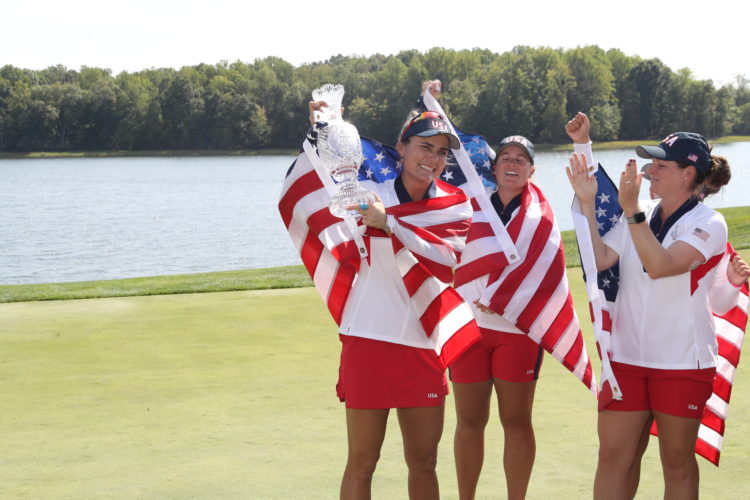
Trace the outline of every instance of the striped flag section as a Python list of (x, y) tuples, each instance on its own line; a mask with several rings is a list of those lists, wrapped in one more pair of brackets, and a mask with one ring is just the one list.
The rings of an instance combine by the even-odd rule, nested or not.
[(325, 302), (335, 322), (340, 324), (347, 299), (360, 265), (359, 252), (351, 237), (343, 220), (332, 215), (328, 208), (330, 196), (312, 164), (306, 157), (307, 153), (301, 153), (297, 160), (285, 179), (278, 207), (283, 221), (307, 271), (313, 280), (314, 286)]
[[(748, 283), (746, 282), (736, 295), (735, 303), (725, 314), (714, 313), (714, 318), (718, 347), (716, 373), (713, 383), (713, 390), (704, 410), (699, 428), (698, 437), (696, 441), (695, 452), (718, 467), (719, 463), (733, 382), (738, 364), (748, 319)], [(719, 268), (719, 272), (723, 272), (728, 262), (737, 252), (727, 243), (727, 248), (723, 257), (724, 261)], [(657, 430), (655, 422), (652, 426), (651, 434), (658, 435)]]
[[(456, 271), (455, 285), (461, 293), (462, 287), (486, 276), (487, 285), (479, 301), (515, 325), (565, 366), (596, 395), (596, 383), (590, 359), (587, 353), (567, 281), (561, 235), (548, 202), (539, 188), (530, 182), (521, 196), (521, 205), (507, 225), (507, 231), (523, 261), (511, 264), (501, 251), (497, 238), (488, 222), (487, 215), (476, 206), (472, 225), (459, 266)], [(497, 217), (494, 211), (489, 217)]]
[[(461, 138), (462, 150), (454, 152), (459, 167), (458, 172), (445, 172), (455, 177), (451, 181), (470, 194), (474, 213), (466, 247), (456, 271), (456, 288), (487, 275), (488, 286), (480, 302), (507, 318), (559, 361), (596, 395), (597, 387), (590, 359), (586, 350), (578, 319), (574, 309), (566, 275), (561, 236), (549, 204), (539, 188), (530, 182), (522, 197), (521, 206), (506, 228), (495, 212), (485, 188), (495, 182), (488, 154), (491, 150), (482, 136), (461, 133), (451, 122), (451, 130)], [(429, 91), (423, 95), (425, 107), (446, 116), (440, 105)]]
[[(610, 341), (612, 322), (611, 314), (619, 287), (619, 263), (604, 271), (597, 272), (588, 221), (582, 212), (579, 199), (574, 195), (571, 212), (578, 245), (593, 330), (599, 356), (602, 362), (601, 371), (601, 387), (598, 397), (602, 404), (606, 405), (614, 399), (621, 400), (623, 396), (610, 364), (609, 353), (611, 352)], [(598, 191), (596, 199), (597, 229), (601, 237), (611, 229), (618, 219), (622, 211), (619, 206), (617, 189), (602, 167), (594, 164), (592, 160), (587, 158), (588, 164), (594, 168), (592, 175), (597, 177)]]
[[(398, 226), (391, 236), (396, 261), (413, 306), (418, 313), (425, 335), (429, 338), (445, 367), (480, 338), (471, 310), (452, 286), (453, 268), (457, 255), (463, 248), (470, 224), (472, 212), (468, 198), (461, 190), (441, 181), (435, 181), (441, 196), (386, 208)], [(340, 325), (349, 295), (361, 265), (368, 265), (367, 256), (370, 236), (385, 236), (384, 232), (367, 227), (363, 237), (364, 249), (355, 240), (360, 232), (344, 220), (332, 215), (328, 208), (332, 187), (320, 169), (320, 161), (308, 141), (285, 178), (278, 207), (284, 224), (318, 292), (326, 304), (335, 322)], [(362, 182), (365, 188), (378, 190), (373, 177)], [(372, 149), (374, 141), (362, 139), (368, 149)], [(361, 171), (381, 166), (363, 164)], [(387, 148), (378, 144), (375, 149), (385, 154)]]
[(474, 342), (481, 338), (470, 307), (450, 284), (453, 280), (453, 268), (458, 254), (463, 250), (465, 239), (470, 227), (472, 211), (466, 194), (458, 188), (436, 180), (437, 186), (444, 196), (388, 207), (385, 212), (394, 217), (399, 227), (392, 236), (392, 242), (399, 270), (413, 304), (419, 315), (425, 334), (436, 342), (436, 351), (446, 367)]

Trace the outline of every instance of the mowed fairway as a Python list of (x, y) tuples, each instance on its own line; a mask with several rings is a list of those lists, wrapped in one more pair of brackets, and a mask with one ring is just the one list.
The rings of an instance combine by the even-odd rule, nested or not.
[[(298, 289), (0, 304), (0, 499), (116, 499), (151, 498), (176, 499), (336, 499), (346, 452), (344, 409), (335, 396), (339, 347), (335, 326), (313, 288)], [(548, 355), (538, 385), (534, 416), (537, 433), (537, 456), (528, 499), (590, 499), (597, 452), (595, 397)], [(720, 469), (700, 458), (702, 499), (750, 498), (750, 380), (742, 363), (737, 376)], [(406, 498), (405, 469), (396, 419), (392, 417), (373, 485), (374, 499)], [(501, 433), (493, 407), (484, 473), (479, 486), (479, 498), (504, 498)], [(451, 439), (455, 422), (453, 399), (449, 396), (438, 468), (443, 499), (457, 498)], [(644, 463), (639, 499), (655, 499), (663, 497), (656, 439), (652, 441)], [(595, 358), (579, 269), (568, 269), (591, 355)]]

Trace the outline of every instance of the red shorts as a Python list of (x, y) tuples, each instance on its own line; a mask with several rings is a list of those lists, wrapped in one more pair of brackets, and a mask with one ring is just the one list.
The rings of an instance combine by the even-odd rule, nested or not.
[(528, 382), (538, 379), (543, 357), (543, 349), (525, 335), (494, 331), (481, 328), (482, 340), (474, 344), (449, 367), (451, 381), (458, 383), (473, 383), (496, 379), (513, 382)]
[(339, 335), (342, 344), (342, 348), (338, 382), (336, 387), (338, 397), (349, 408), (363, 409), (429, 407), (443, 405), (448, 388), (444, 369), (435, 351), (348, 335)]
[(649, 368), (615, 362), (611, 362), (612, 369), (623, 395), (622, 401), (613, 400), (605, 406), (600, 403), (599, 410), (630, 411), (652, 410), (669, 415), (688, 418), (701, 418), (706, 402), (711, 395), (714, 377), (716, 372), (716, 368), (678, 370)]

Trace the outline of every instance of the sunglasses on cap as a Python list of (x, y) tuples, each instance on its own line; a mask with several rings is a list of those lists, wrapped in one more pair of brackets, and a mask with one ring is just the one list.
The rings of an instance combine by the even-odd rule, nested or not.
[(441, 120), (442, 121), (444, 120), (442, 116), (438, 113), (433, 111), (425, 111), (411, 119), (409, 123), (402, 133), (401, 137), (402, 141), (404, 137), (407, 136), (407, 133), (412, 126), (418, 122), (425, 119)]
[(410, 120), (408, 124), (404, 129), (399, 140), (402, 142), (413, 136), (428, 137), (436, 135), (445, 135), (448, 137), (451, 149), (461, 149), (460, 141), (457, 136), (451, 133), (447, 120), (440, 114), (434, 111), (424, 111)]

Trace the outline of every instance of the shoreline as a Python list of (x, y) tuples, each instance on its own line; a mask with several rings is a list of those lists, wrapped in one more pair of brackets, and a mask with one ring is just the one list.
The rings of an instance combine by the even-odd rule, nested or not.
[[(231, 157), (278, 156), (294, 156), (298, 153), (298, 149), (276, 148), (278, 149), (246, 150), (156, 150), (134, 151), (123, 150), (113, 151), (75, 151), (53, 152), (0, 152), (0, 159), (42, 159), (65, 158), (111, 158), (134, 157), (215, 157), (227, 156)], [(593, 150), (631, 149), (643, 144), (656, 143), (659, 139), (643, 139), (639, 140), (593, 142)], [(536, 151), (569, 151), (571, 143), (555, 144), (540, 143), (535, 145)], [(750, 142), (750, 136), (743, 136), (730, 135), (708, 141), (714, 144), (725, 144), (737, 142)]]
[(123, 158), (132, 157), (136, 158), (145, 157), (161, 158), (180, 157), (235, 157), (276, 156), (295, 156), (299, 150), (291, 149), (265, 149), (263, 150), (156, 150), (134, 151), (121, 150), (117, 151), (80, 151), (58, 152), (0, 152), (0, 159), (44, 159), (67, 158)]
[[(142, 277), (115, 279), (29, 284), (0, 285), (0, 303), (63, 300), (115, 297), (181, 294), (278, 289), (306, 287), (312, 287), (313, 283), (302, 264), (265, 268)], [(750, 261), (750, 206), (717, 209), (724, 215), (731, 236), (730, 241), (746, 260)], [(566, 265), (568, 269), (580, 267), (578, 250), (574, 230), (565, 230), (562, 234)]]

